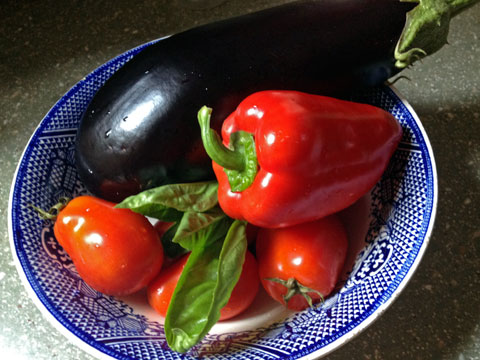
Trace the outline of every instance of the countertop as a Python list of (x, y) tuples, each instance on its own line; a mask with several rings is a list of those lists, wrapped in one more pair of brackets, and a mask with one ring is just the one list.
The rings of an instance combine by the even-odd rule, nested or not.
[[(480, 91), (480, 4), (452, 19), (448, 46), (402, 73), (410, 79), (401, 79), (395, 85), (417, 112), (430, 139), (436, 159), (439, 183), (439, 198), (437, 218), (430, 244), (417, 271), (401, 295), (383, 315), (361, 334), (326, 358), (331, 360), (350, 359), (480, 359)], [(0, 294), (0, 354), (3, 359), (92, 359), (89, 355), (68, 342), (64, 336), (45, 320), (29, 298), (21, 283), (11, 255), (7, 229), (7, 206), (11, 182), (20, 156), (36, 126), (58, 99), (87, 74), (111, 58), (142, 43), (203, 23), (268, 7), (283, 2), (278, 0), (258, 0), (228, 1), (209, 9), (192, 9), (182, 5), (182, 1), (153, 0), (79, 1), (21, 1), (3, 0), (0, 5)]]

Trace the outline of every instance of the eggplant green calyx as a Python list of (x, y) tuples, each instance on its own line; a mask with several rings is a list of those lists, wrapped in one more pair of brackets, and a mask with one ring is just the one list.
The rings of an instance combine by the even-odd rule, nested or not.
[(322, 294), (318, 291), (314, 289), (309, 288), (303, 285), (294, 278), (290, 278), (286, 280), (275, 278), (267, 278), (264, 280), (272, 281), (280, 284), (286, 287), (287, 291), (283, 296), (283, 299), (286, 305), (288, 305), (288, 301), (295, 295), (300, 295), (304, 297), (310, 307), (314, 307), (313, 301), (311, 297), (308, 293), (315, 293), (320, 296), (321, 302), (323, 302), (324, 298)]
[(453, 17), (469, 7), (480, 1), (480, 0), (400, 0), (407, 2), (415, 2), (419, 4), (407, 13), (406, 23), (398, 42), (397, 42), (394, 55), (396, 60), (395, 67), (402, 69), (409, 66), (414, 62), (437, 51), (447, 43), (447, 39), (450, 21)]
[(252, 134), (244, 131), (238, 131), (231, 134), (229, 142), (229, 147), (225, 146), (217, 132), (210, 128), (210, 121), (212, 109), (204, 106), (198, 111), (198, 119), (201, 129), (201, 136), (204, 147), (207, 153), (212, 160), (223, 168), (228, 178), (231, 190), (235, 192), (241, 192), (248, 188), (253, 182), (258, 170), (258, 163), (256, 154), (254, 138)]

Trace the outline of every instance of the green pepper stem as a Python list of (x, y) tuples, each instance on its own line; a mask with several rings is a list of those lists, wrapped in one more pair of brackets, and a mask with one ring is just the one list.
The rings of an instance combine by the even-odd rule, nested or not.
[(226, 174), (232, 191), (236, 192), (240, 192), (245, 190), (253, 183), (257, 173), (258, 167), (255, 142), (253, 134), (243, 131), (238, 131), (231, 134), (229, 141), (231, 149), (223, 145), (222, 141), (216, 131), (210, 128), (210, 121), (212, 109), (204, 106), (198, 111), (198, 119), (201, 129), (201, 135), (204, 147), (207, 153), (213, 161), (222, 167)]
[(207, 153), (212, 160), (224, 168), (240, 171), (245, 169), (244, 154), (240, 151), (232, 150), (223, 145), (222, 141), (216, 131), (210, 128), (210, 121), (212, 109), (204, 106), (198, 111), (198, 119), (201, 129), (201, 135), (204, 147)]

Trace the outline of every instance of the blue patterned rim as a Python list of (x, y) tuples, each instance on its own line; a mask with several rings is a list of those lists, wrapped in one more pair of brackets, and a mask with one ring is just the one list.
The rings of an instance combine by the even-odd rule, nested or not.
[(336, 349), (368, 326), (393, 302), (413, 274), (427, 246), (434, 222), (437, 200), (437, 186), (435, 162), (428, 139), (416, 114), (392, 87), (382, 87), (354, 96), (351, 100), (370, 103), (390, 111), (402, 124), (404, 131), (403, 139), (386, 172), (371, 194), (371, 217), (365, 245), (343, 287), (320, 307), (293, 315), (285, 320), (265, 327), (248, 331), (208, 335), (204, 341), (184, 356), (170, 351), (166, 345), (162, 325), (140, 314), (120, 300), (96, 292), (81, 281), (70, 260), (55, 241), (51, 224), (38, 219), (29, 206), (30, 203), (47, 209), (61, 195), (75, 196), (86, 191), (76, 175), (73, 144), (79, 119), (97, 89), (128, 60), (151, 43), (147, 43), (131, 50), (104, 64), (78, 83), (52, 107), (33, 134), (22, 156), (13, 180), (9, 203), (9, 230), (12, 252), (22, 281), (37, 306), (52, 324), (78, 346), (98, 358), (133, 359), (192, 359), (201, 357), (215, 359), (297, 359), (307, 356), (311, 358), (322, 356)]

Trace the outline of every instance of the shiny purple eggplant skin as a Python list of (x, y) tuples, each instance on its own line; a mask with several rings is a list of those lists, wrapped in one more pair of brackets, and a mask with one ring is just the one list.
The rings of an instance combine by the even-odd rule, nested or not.
[(358, 87), (379, 85), (395, 73), (393, 51), (405, 23), (406, 14), (414, 5), (396, 0), (317, 0), (313, 1), (299, 1), (238, 17), (204, 25), (169, 37), (145, 48), (113, 75), (95, 95), (82, 117), (76, 138), (76, 163), (80, 178), (93, 194), (111, 201), (119, 201), (127, 196), (158, 185), (214, 179), (210, 160), (203, 149), (197, 119), (197, 112), (204, 104), (213, 108), (212, 127), (218, 130), (224, 118), (229, 115), (243, 98), (256, 91), (274, 89), (296, 90), (318, 94), (341, 97)]

